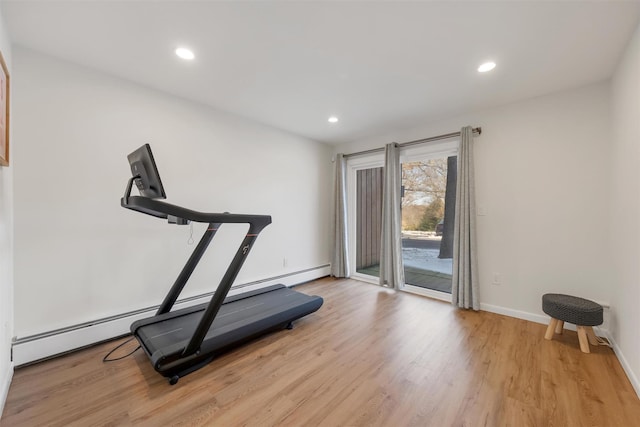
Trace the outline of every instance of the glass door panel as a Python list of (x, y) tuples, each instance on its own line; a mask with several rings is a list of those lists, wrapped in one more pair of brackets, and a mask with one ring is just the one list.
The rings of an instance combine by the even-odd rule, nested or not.
[(382, 202), (383, 167), (376, 167), (356, 171), (356, 231), (355, 235), (356, 243), (356, 272), (372, 276), (379, 277), (380, 245), (381, 232)]
[(402, 239), (405, 280), (407, 284), (451, 294), (452, 263), (457, 169), (457, 156), (439, 158), (410, 162), (402, 164)]

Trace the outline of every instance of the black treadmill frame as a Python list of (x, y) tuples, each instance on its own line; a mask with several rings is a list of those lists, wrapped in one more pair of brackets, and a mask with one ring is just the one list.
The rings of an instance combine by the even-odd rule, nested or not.
[(166, 219), (171, 223), (182, 224), (188, 224), (190, 221), (208, 223), (208, 227), (163, 301), (154, 317), (170, 312), (175, 303), (219, 228), (226, 223), (249, 223), (249, 229), (242, 241), (211, 299), (189, 342), (181, 354), (163, 360), (163, 364), (178, 365), (181, 360), (188, 362), (197, 358), (205, 360), (196, 367), (192, 366), (180, 372), (180, 376), (197, 369), (209, 362), (214, 356), (203, 359), (199, 352), (200, 348), (234, 281), (260, 232), (271, 223), (271, 217), (267, 215), (253, 215), (222, 213), (202, 213), (160, 201), (141, 196), (131, 196), (132, 183), (137, 177), (133, 176), (129, 181), (124, 196), (121, 200), (121, 206), (133, 210), (153, 216)]

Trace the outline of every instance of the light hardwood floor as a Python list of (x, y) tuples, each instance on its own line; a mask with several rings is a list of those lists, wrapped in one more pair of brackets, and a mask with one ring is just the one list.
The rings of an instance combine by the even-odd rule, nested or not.
[(120, 340), (16, 370), (0, 425), (6, 426), (174, 425), (337, 426), (368, 425), (404, 426), (611, 426), (630, 427), (640, 425), (640, 402), (611, 349), (595, 346), (590, 354), (581, 353), (576, 333), (568, 331), (550, 341), (544, 340), (545, 326), (494, 314), (456, 310), (449, 304), (354, 281), (325, 278), (297, 288), (301, 291), (325, 297), (325, 304), (318, 312), (296, 322), (294, 330), (274, 333), (223, 355), (208, 366), (184, 378), (174, 387), (155, 372), (142, 352), (121, 361), (104, 364), (101, 357)]

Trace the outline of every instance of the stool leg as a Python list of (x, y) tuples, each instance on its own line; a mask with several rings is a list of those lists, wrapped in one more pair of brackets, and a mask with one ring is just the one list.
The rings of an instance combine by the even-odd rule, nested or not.
[(590, 327), (586, 327), (586, 333), (590, 344), (596, 346), (600, 345), (599, 340), (594, 331), (593, 332), (593, 327), (589, 326)]
[(580, 348), (583, 353), (590, 353), (589, 344), (588, 340), (587, 335), (586, 327), (584, 326), (577, 325), (577, 329), (580, 346)]
[(564, 321), (560, 320), (559, 319), (555, 328), (555, 333), (558, 334), (562, 334), (563, 332), (564, 325)]
[(545, 339), (550, 341), (553, 337), (558, 321), (558, 319), (552, 318), (551, 319), (545, 334)]

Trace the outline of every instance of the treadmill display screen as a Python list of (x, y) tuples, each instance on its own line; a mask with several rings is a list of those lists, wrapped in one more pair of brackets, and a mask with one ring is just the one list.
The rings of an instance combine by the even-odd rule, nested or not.
[(166, 199), (166, 195), (159, 175), (151, 149), (149, 144), (145, 144), (127, 156), (131, 168), (132, 176), (136, 178), (135, 183), (141, 196), (153, 199)]

